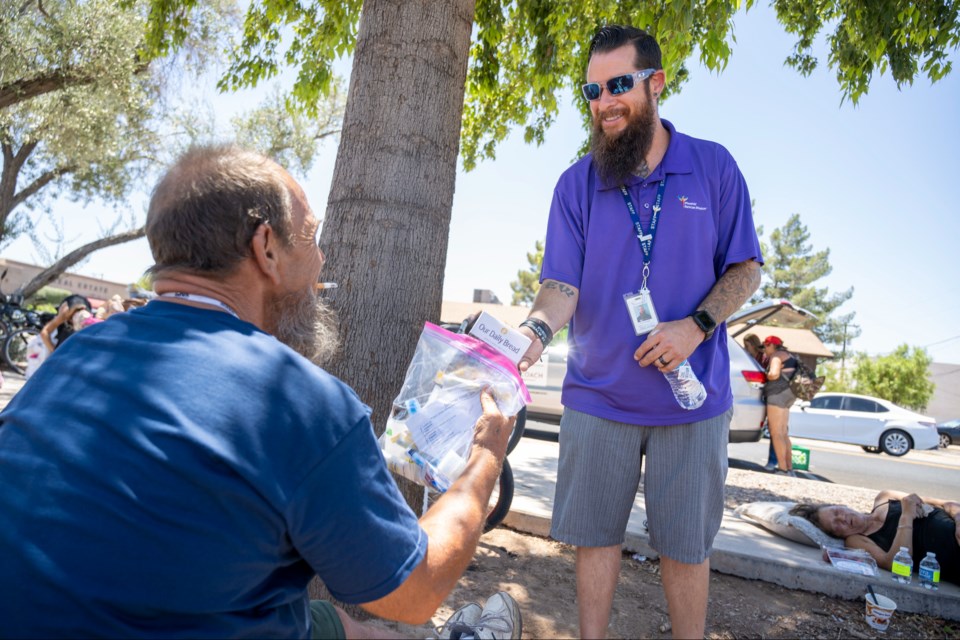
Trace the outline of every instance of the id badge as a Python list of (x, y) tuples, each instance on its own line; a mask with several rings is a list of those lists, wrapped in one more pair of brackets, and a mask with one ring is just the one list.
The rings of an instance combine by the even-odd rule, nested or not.
[(655, 328), (659, 322), (650, 291), (645, 288), (635, 293), (624, 294), (624, 298), (630, 318), (634, 328), (636, 335), (640, 336), (649, 332)]

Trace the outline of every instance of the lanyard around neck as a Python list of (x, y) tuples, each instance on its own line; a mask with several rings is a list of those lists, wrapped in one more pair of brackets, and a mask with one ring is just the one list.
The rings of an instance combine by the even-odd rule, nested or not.
[(666, 174), (659, 183), (650, 221), (649, 232), (645, 232), (631, 197), (625, 185), (619, 187), (629, 213), (644, 256), (644, 267), (648, 268), (651, 261), (652, 247), (665, 190)]
[(175, 298), (194, 302), (218, 307), (238, 319), (240, 319), (238, 315), (230, 306), (219, 300), (209, 297), (201, 295), (182, 292), (168, 292), (160, 295), (161, 298)]

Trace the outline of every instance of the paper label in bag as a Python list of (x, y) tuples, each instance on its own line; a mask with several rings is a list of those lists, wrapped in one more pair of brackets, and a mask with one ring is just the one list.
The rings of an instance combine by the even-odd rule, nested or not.
[(504, 324), (490, 314), (484, 311), (479, 316), (470, 330), (469, 334), (479, 339), (507, 357), (514, 365), (518, 363), (531, 344), (531, 340), (516, 330)]
[(418, 449), (436, 460), (442, 459), (447, 452), (461, 449), (472, 440), (475, 424), (483, 412), (478, 393), (462, 394), (463, 393), (433, 393), (430, 400), (407, 418), (406, 425), (412, 438)]

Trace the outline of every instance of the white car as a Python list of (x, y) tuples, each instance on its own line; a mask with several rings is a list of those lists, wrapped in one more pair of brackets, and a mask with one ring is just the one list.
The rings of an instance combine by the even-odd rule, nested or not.
[[(760, 439), (762, 426), (765, 420), (765, 406), (761, 399), (762, 390), (766, 380), (765, 373), (753, 358), (734, 340), (734, 336), (748, 331), (754, 326), (767, 324), (782, 327), (810, 329), (819, 322), (815, 315), (784, 300), (769, 300), (734, 313), (727, 321), (727, 327), (737, 327), (736, 334), (727, 333), (732, 393), (734, 398), (734, 410), (728, 438), (731, 443), (754, 442)], [(563, 408), (560, 401), (562, 385), (566, 373), (568, 346), (566, 342), (559, 344), (554, 343), (544, 353), (542, 360), (525, 372), (523, 377), (533, 402), (524, 410), (533, 418), (555, 422), (562, 416)]]
[(936, 449), (940, 442), (934, 419), (908, 410), (882, 399), (861, 395), (831, 392), (819, 394), (810, 402), (801, 401), (794, 404), (789, 414), (789, 433), (791, 437), (817, 439), (859, 445), (867, 451), (873, 453), (883, 452), (893, 456), (903, 456), (912, 449)]

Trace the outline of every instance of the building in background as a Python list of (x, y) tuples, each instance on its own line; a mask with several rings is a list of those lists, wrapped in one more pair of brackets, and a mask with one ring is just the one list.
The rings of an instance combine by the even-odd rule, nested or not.
[(960, 419), (960, 364), (936, 363), (931, 363), (928, 377), (935, 385), (934, 392), (926, 409), (922, 413), (936, 419), (939, 424), (955, 419)]
[[(68, 272), (65, 272), (47, 286), (68, 291), (73, 294), (82, 295), (90, 300), (95, 309), (116, 294), (124, 298), (131, 297), (130, 287), (126, 284), (117, 283)], [(45, 269), (41, 267), (0, 257), (0, 273), (5, 273), (0, 285), (5, 293), (11, 293), (23, 287)]]

